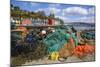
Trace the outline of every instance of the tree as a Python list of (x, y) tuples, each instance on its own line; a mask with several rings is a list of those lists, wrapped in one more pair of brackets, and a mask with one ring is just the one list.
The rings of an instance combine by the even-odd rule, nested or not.
[(64, 21), (62, 19), (58, 18), (55, 19), (61, 22), (59, 23), (62, 25), (64, 25)]
[(46, 16), (44, 11), (35, 12), (31, 12), (23, 10), (20, 9), (20, 7), (11, 5), (11, 7), (15, 7), (13, 8), (15, 9), (11, 10), (11, 16), (13, 17), (26, 18), (30, 18), (39, 19), (37, 18), (42, 19), (46, 19), (50, 18)]
[(14, 8), (15, 10), (19, 10), (21, 9), (17, 6), (15, 6)]
[(53, 13), (49, 13), (51, 14), (47, 17), (51, 18), (55, 18), (55, 14)]
[(12, 7), (14, 7), (12, 3), (11, 6)]
[(43, 11), (38, 11), (37, 13), (40, 15), (45, 16), (45, 12)]

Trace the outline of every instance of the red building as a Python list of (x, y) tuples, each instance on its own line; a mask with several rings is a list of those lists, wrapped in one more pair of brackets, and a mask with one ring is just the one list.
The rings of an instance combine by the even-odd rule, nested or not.
[(48, 19), (48, 25), (55, 25), (55, 20), (53, 19)]
[(32, 25), (32, 21), (28, 19), (26, 19), (22, 21), (22, 25)]

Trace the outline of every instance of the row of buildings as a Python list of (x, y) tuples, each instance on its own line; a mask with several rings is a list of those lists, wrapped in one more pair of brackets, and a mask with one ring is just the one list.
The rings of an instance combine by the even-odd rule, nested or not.
[(26, 18), (28, 19), (24, 18), (26, 19), (22, 18), (24, 19), (18, 18), (14, 17), (16, 18), (12, 17), (11, 18), (11, 25), (20, 26), (20, 25), (29, 26), (47, 26), (45, 25), (49, 26), (48, 25), (54, 26), (59, 25), (61, 24), (60, 20), (56, 19), (39, 19), (38, 17), (38, 19)]

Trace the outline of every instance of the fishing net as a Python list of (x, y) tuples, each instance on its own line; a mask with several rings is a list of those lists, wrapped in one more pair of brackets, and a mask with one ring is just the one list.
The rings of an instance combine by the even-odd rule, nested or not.
[(56, 51), (58, 51), (63, 47), (65, 43), (67, 43), (66, 39), (65, 38), (65, 34), (63, 33), (66, 33), (62, 30), (57, 30), (56, 32), (48, 34), (48, 35), (44, 40), (44, 44), (47, 46), (49, 54), (50, 53)]

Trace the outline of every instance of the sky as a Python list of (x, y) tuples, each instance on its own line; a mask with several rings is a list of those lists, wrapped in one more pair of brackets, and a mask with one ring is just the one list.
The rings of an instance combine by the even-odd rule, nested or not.
[(91, 5), (83, 5), (69, 4), (65, 4), (51, 3), (46, 3), (34, 2), (30, 1), (32, 2), (27, 1), (29, 2), (25, 1), (21, 1), (11, 0), (11, 4), (13, 4), (15, 6), (19, 6), (21, 10), (22, 9), (23, 10), (36, 12), (41, 11), (43, 11), (47, 14), (45, 15), (49, 15), (51, 13), (55, 14), (55, 17), (57, 17), (63, 20), (65, 23), (70, 22), (80, 22), (91, 23), (95, 23), (95, 6)]

